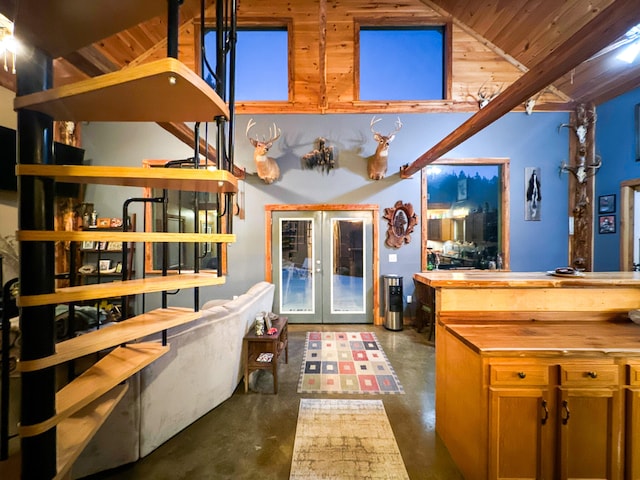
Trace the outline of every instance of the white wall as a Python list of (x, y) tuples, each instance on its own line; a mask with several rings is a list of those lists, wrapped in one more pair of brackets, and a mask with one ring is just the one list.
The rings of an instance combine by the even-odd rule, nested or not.
[[(0, 191), (0, 236), (5, 237), (9, 235), (14, 235), (18, 227), (17, 192)], [(17, 125), (17, 116), (13, 109), (13, 103), (15, 96), (14, 92), (0, 86), (0, 125), (6, 127), (15, 129)], [(3, 280), (7, 280), (15, 277), (19, 274), (17, 268), (13, 268), (5, 261), (3, 264)], [(0, 161), (11, 161), (11, 159), (1, 158)]]

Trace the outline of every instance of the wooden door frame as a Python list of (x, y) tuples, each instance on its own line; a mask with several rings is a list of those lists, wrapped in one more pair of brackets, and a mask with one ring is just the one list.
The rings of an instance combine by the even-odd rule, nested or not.
[(621, 181), (620, 188), (620, 267), (620, 271), (633, 271), (634, 241), (634, 212), (635, 208), (634, 195), (635, 191), (640, 190), (640, 178)]
[(298, 205), (269, 204), (265, 206), (265, 279), (269, 282), (273, 282), (272, 273), (272, 243), (271, 239), (272, 227), (272, 212), (300, 211), (359, 211), (370, 212), (372, 215), (372, 257), (373, 295), (372, 304), (374, 325), (383, 325), (383, 318), (379, 314), (379, 263), (378, 230), (379, 206), (375, 204), (302, 204)]

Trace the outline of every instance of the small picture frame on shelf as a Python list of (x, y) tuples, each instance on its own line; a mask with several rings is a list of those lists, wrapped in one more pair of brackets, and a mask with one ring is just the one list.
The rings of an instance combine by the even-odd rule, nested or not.
[(99, 262), (99, 270), (100, 272), (104, 272), (110, 269), (111, 265), (111, 260), (107, 259), (101, 259)]
[(122, 262), (118, 262), (115, 267), (115, 272), (118, 273), (122, 273)]
[(123, 246), (122, 242), (108, 242), (107, 249), (109, 251), (121, 251)]
[(96, 241), (97, 245), (96, 249), (101, 250), (107, 250), (108, 244), (108, 242), (97, 242)]
[(81, 245), (81, 249), (84, 250), (92, 250), (96, 247), (95, 246), (93, 241), (83, 241)]
[(111, 225), (111, 218), (106, 217), (102, 217), (97, 219), (97, 227), (100, 228), (109, 228)]
[(111, 218), (110, 223), (110, 227), (113, 228), (117, 228), (122, 227), (123, 223), (121, 218)]
[(264, 315), (265, 327), (267, 332), (273, 327), (272, 322), (272, 320), (268, 314), (268, 313)]

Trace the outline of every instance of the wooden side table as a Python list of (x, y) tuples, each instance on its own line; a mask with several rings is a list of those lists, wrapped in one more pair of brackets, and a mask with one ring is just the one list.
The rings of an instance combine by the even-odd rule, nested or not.
[[(243, 343), (243, 350), (246, 356), (245, 360), (244, 379), (245, 393), (248, 393), (249, 374), (255, 370), (268, 369), (272, 370), (274, 385), (274, 394), (277, 394), (278, 385), (277, 378), (277, 373), (278, 361), (283, 351), (285, 354), (285, 363), (288, 363), (288, 332), (287, 317), (280, 317), (272, 322), (272, 326), (277, 329), (277, 333), (270, 335), (266, 334), (259, 336), (255, 334), (255, 329), (253, 328), (244, 336)], [(273, 354), (271, 359), (267, 361), (257, 361), (261, 353), (269, 353)]]

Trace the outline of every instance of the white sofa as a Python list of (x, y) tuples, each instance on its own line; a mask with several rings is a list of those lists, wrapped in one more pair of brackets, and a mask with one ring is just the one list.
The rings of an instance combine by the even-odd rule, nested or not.
[[(267, 282), (259, 282), (243, 294), (232, 300), (214, 300), (203, 304), (201, 319), (168, 331), (170, 351), (130, 379), (129, 391), (82, 454), (74, 466), (73, 476), (77, 478), (135, 461), (147, 455), (170, 438), (230, 397), (242, 379), (243, 373), (242, 338), (253, 325), (256, 314), (273, 309), (274, 285)], [(142, 341), (159, 340), (160, 334)]]

